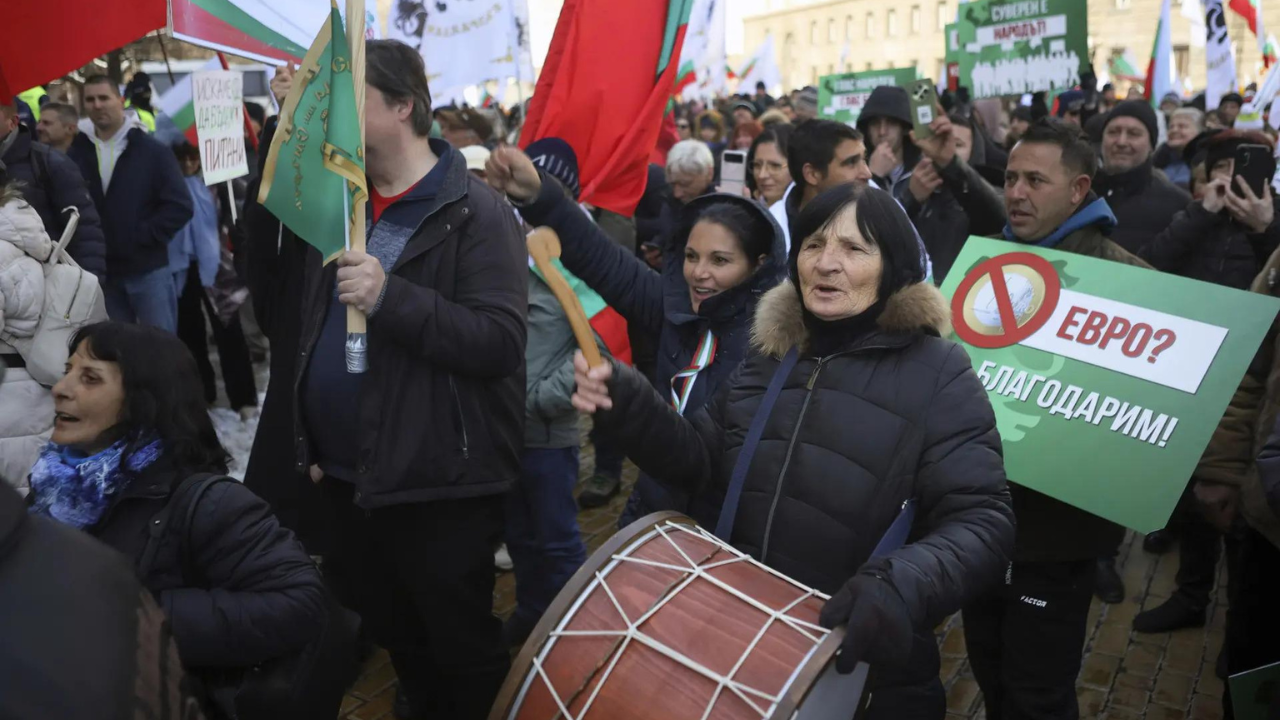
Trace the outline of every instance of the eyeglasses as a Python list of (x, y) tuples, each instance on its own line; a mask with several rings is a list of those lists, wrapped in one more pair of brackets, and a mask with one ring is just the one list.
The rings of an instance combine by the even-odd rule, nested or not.
[(690, 125), (686, 122), (681, 122), (683, 123), (677, 123), (677, 128), (682, 130), (686, 130), (689, 129)]
[(752, 163), (751, 168), (753, 172), (758, 173), (765, 170), (772, 173), (780, 172), (788, 167), (787, 164), (769, 161), (763, 161), (757, 160)]

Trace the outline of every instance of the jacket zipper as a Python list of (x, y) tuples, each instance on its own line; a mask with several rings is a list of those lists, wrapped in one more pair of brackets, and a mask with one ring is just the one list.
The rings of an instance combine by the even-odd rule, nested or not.
[(448, 380), (458, 414), (459, 422), (462, 438), (462, 451), (464, 460), (469, 459), (469, 444), (465, 424), (465, 417), (463, 413), (459, 395), (452, 375), (450, 375)]
[(64, 320), (69, 321), (70, 317), (70, 311), (74, 308), (76, 299), (77, 299), (81, 286), (84, 280), (82, 271), (80, 281), (76, 286), (69, 304), (64, 315)]
[(761, 549), (760, 561), (767, 563), (772, 527), (783, 484), (798, 437), (799, 431), (806, 415), (817, 379), (824, 364), (830, 360), (848, 354), (856, 354), (864, 351), (888, 349), (888, 346), (870, 346), (836, 354), (819, 359), (806, 384), (806, 396), (799, 415), (794, 426), (782, 467), (775, 483), (774, 493), (766, 523), (765, 533)]

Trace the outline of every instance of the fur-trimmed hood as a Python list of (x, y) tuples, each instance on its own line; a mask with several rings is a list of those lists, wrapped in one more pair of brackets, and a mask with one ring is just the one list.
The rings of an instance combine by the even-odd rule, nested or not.
[[(808, 346), (808, 332), (804, 324), (801, 298), (788, 279), (764, 295), (758, 303), (752, 330), (751, 345), (769, 357), (780, 358), (794, 345), (799, 345), (802, 351)], [(881, 331), (893, 334), (902, 334), (923, 331), (945, 337), (951, 333), (951, 312), (948, 304), (940, 292), (932, 283), (922, 282), (907, 286), (889, 297), (877, 322)]]

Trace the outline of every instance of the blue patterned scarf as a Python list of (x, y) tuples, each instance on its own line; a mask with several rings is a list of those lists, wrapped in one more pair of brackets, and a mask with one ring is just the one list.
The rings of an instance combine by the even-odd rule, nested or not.
[(103, 451), (89, 457), (75, 457), (75, 452), (66, 447), (48, 443), (31, 471), (30, 486), (33, 499), (29, 509), (30, 514), (50, 517), (66, 525), (81, 529), (92, 527), (99, 521), (114, 497), (126, 486), (130, 477), (152, 464), (163, 452), (163, 444), (158, 438), (130, 454), (127, 465), (129, 472), (121, 471), (121, 460), (129, 439), (122, 439)]

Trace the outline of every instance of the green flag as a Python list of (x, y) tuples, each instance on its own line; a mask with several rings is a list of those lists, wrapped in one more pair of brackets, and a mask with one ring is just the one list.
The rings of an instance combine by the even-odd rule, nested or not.
[(300, 238), (318, 249), (327, 263), (337, 257), (346, 247), (352, 207), (367, 200), (363, 153), (347, 37), (336, 5), (295, 75), (294, 86), (286, 99), (263, 173), (259, 201)]

